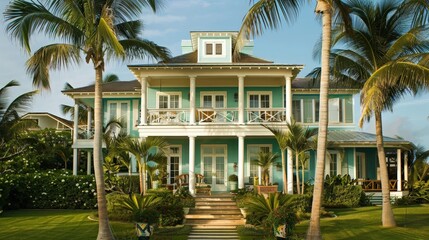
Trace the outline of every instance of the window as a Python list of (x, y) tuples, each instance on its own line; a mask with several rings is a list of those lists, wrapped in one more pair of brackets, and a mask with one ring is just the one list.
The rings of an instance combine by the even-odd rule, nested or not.
[(223, 42), (213, 41), (209, 42), (206, 42), (204, 46), (205, 46), (205, 55), (208, 56), (223, 56), (225, 51), (224, 46), (225, 46)]
[(168, 179), (167, 183), (170, 184), (171, 184), (175, 183), (175, 179), (179, 174), (180, 176), (181, 168), (180, 170), (181, 164), (181, 150), (180, 146), (171, 146), (169, 150), (170, 150), (168, 158), (168, 162), (167, 166), (168, 170)]
[(256, 93), (252, 92), (254, 93), (249, 93), (249, 108), (270, 108), (271, 104), (271, 93)]
[(320, 105), (319, 103), (319, 99), (313, 99), (313, 103), (314, 115), (314, 122), (319, 122), (319, 109)]
[[(260, 178), (261, 174), (261, 170), (259, 166), (253, 163), (254, 160), (257, 160), (258, 156), (259, 153), (262, 152), (266, 153), (271, 151), (271, 145), (248, 145), (248, 154), (249, 166), (248, 171), (249, 179), (249, 183), (252, 184), (255, 177), (259, 177), (260, 182), (261, 180)], [(270, 178), (271, 176), (273, 174), (270, 174)]]
[(294, 118), (296, 122), (302, 122), (302, 117), (301, 104), (301, 100), (292, 100), (292, 112), (293, 118)]
[(122, 128), (120, 129), (116, 127), (112, 127), (111, 131), (112, 130), (113, 134), (118, 134), (120, 130), (121, 131), (128, 133), (129, 129), (129, 102), (125, 101), (108, 101), (107, 106), (108, 104), (108, 119), (104, 119), (108, 122), (112, 120), (116, 120), (121, 122)]
[(216, 93), (202, 92), (201, 95), (202, 97), (201, 102), (201, 106), (204, 108), (225, 108), (226, 97), (226, 93)]
[(173, 109), (180, 108), (180, 104), (181, 94), (179, 93), (162, 93), (158, 92), (157, 94), (158, 96), (157, 101), (158, 101), (157, 105), (159, 109)]
[(337, 170), (338, 162), (337, 154), (330, 154), (330, 169), (329, 174), (332, 178), (332, 176), (336, 176), (338, 174)]
[(349, 98), (333, 98), (329, 99), (329, 122), (332, 123), (353, 123), (353, 101), (352, 97), (347, 97)]

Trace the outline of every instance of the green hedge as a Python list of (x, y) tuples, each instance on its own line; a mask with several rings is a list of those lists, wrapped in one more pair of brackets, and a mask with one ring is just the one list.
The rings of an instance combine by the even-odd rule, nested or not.
[(42, 172), (29, 173), (21, 175), (7, 174), (0, 176), (0, 209), (16, 209), (20, 208), (41, 209), (92, 209), (97, 207), (96, 202), (96, 186), (94, 177), (85, 175), (74, 176), (67, 172), (48, 171)]

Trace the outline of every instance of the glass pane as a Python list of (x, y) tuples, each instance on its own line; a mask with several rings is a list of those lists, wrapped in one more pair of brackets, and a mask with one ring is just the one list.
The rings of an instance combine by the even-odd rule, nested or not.
[(252, 108), (259, 108), (259, 95), (250, 95), (249, 98), (250, 99), (249, 103), (249, 107)]
[(179, 108), (179, 95), (170, 95), (170, 108)]
[(223, 147), (215, 147), (215, 154), (224, 154), (225, 152), (225, 148)]
[(270, 108), (270, 96), (268, 95), (261, 95), (261, 108)]
[(222, 55), (222, 44), (219, 44), (219, 43), (215, 45), (216, 49), (216, 55)]
[(293, 100), (292, 103), (292, 110), (293, 116), (296, 122), (302, 122), (301, 117), (301, 101), (299, 100)]
[(170, 154), (178, 154), (179, 152), (179, 148), (177, 147), (170, 147)]
[(216, 106), (214, 107), (219, 108), (224, 108), (224, 96), (222, 95), (218, 95), (216, 97), (215, 95), (215, 100)]
[(160, 95), (162, 96), (159, 96), (159, 107), (160, 109), (164, 109), (168, 108), (168, 96), (164, 95)]
[(128, 119), (128, 104), (126, 103), (121, 103), (121, 110), (120, 115), (121, 113), (120, 120), (121, 122), (123, 126), (122, 126), (125, 131), (126, 131), (127, 127)]
[(314, 100), (315, 106), (314, 105), (315, 118), (315, 122), (319, 122), (319, 100)]
[(212, 154), (214, 152), (211, 150), (214, 150), (210, 147), (203, 147), (203, 153), (204, 155), (208, 154)]
[(331, 155), (330, 168), (330, 176), (336, 176), (337, 174), (337, 154), (329, 154)]
[(179, 175), (179, 157), (175, 156), (176, 157), (170, 157), (170, 183), (174, 183), (175, 182), (175, 178)]
[(216, 184), (224, 184), (224, 158), (223, 156), (221, 157), (216, 157)]
[(270, 152), (270, 147), (264, 146), (265, 147), (260, 147), (260, 152), (266, 153)]
[(203, 159), (204, 165), (204, 173), (205, 181), (207, 184), (211, 184), (212, 182), (212, 157), (208, 156), (205, 156)]
[(353, 123), (353, 101), (352, 97), (350, 97), (345, 99), (345, 122), (348, 123)]
[(109, 118), (111, 118), (108, 120), (116, 120), (117, 118), (117, 103), (110, 103), (110, 114)]
[(213, 44), (209, 43), (207, 43), (206, 46), (206, 55), (213, 55)]
[(313, 121), (313, 104), (312, 99), (304, 99), (304, 122), (307, 123), (312, 123)]
[(333, 99), (329, 99), (329, 122), (339, 122), (339, 98), (335, 98)]
[(203, 96), (203, 107), (208, 108), (212, 108), (212, 96), (210, 95), (205, 95), (207, 96)]

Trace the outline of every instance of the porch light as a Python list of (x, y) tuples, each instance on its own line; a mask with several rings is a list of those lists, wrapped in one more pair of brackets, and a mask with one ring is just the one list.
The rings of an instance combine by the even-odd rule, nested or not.
[(233, 168), (235, 173), (236, 171), (237, 173), (237, 169), (238, 167), (237, 162), (234, 162)]

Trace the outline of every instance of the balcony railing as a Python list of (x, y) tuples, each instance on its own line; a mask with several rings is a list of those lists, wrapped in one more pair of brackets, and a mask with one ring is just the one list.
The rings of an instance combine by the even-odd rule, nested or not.
[[(234, 124), (238, 123), (238, 108), (197, 108), (195, 114), (195, 122), (198, 124)], [(148, 109), (147, 123), (156, 125), (187, 124), (190, 122), (190, 114), (192, 114), (189, 109)], [(280, 123), (286, 121), (286, 113), (284, 108), (250, 108), (245, 110), (245, 117), (244, 121), (247, 123), (273, 123), (277, 122)]]
[(247, 122), (250, 123), (255, 123), (280, 122), (284, 122), (286, 119), (286, 113), (284, 108), (249, 108), (251, 109), (246, 109), (247, 115)]

